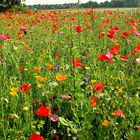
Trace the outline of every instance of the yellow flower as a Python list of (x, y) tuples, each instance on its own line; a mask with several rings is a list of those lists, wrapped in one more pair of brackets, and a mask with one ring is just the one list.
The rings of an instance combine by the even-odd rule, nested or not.
[(118, 40), (112, 40), (112, 42), (116, 45), (118, 45)]
[(23, 70), (28, 71), (28, 69), (26, 68)]
[(44, 85), (42, 84), (38, 84), (37, 87), (40, 88), (44, 88)]
[(43, 82), (47, 80), (48, 79), (41, 76), (36, 76), (36, 78), (39, 82)]
[(123, 87), (120, 87), (116, 86), (116, 89), (118, 93), (123, 93)]
[(54, 68), (54, 65), (50, 64), (48, 64), (48, 69), (50, 69), (50, 70)]
[(140, 86), (136, 88), (138, 89), (139, 90), (140, 90)]
[(95, 83), (96, 82), (98, 81), (96, 80), (91, 80), (91, 82)]
[(17, 95), (17, 92), (19, 92), (19, 89), (15, 87), (14, 87), (10, 89), (10, 94), (13, 96)]
[(119, 55), (114, 56), (117, 58), (115, 59), (121, 59), (121, 56)]
[(85, 67), (86, 70), (90, 70), (90, 67)]
[(61, 82), (65, 81), (66, 80), (66, 76), (62, 75), (61, 76), (60, 74), (56, 76), (56, 80), (60, 81)]
[(102, 124), (102, 125), (107, 126), (109, 125), (109, 121), (108, 120), (104, 120)]
[(29, 109), (29, 107), (23, 107), (22, 110), (23, 112), (27, 112)]
[(14, 114), (10, 114), (9, 117), (12, 121), (13, 120), (19, 118), (18, 115)]

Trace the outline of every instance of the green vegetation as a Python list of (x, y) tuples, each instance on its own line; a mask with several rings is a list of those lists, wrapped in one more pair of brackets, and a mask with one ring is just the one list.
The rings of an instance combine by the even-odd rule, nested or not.
[(85, 11), (59, 10), (47, 10), (35, 12), (31, 11), (25, 13), (17, 12), (18, 13), (10, 12), (0, 13), (0, 140), (89, 140), (139, 140), (140, 136), (140, 46), (140, 21), (140, 10), (123, 11), (119, 10), (112, 11), (108, 9), (103, 11), (94, 9), (84, 10)]

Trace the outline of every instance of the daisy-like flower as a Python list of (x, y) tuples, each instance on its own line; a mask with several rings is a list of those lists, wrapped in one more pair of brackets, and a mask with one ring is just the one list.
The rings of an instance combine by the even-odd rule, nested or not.
[(109, 121), (108, 120), (104, 120), (102, 124), (102, 125), (107, 126), (109, 125)]
[(43, 82), (47, 80), (48, 79), (41, 76), (36, 76), (36, 78), (39, 82)]
[(50, 69), (50, 70), (54, 68), (54, 65), (50, 64), (48, 64), (48, 69)]
[(10, 89), (10, 94), (13, 96), (17, 95), (17, 92), (19, 92), (19, 89), (16, 87), (14, 87)]
[(67, 77), (64, 75), (59, 74), (56, 76), (56, 80), (61, 82), (65, 81)]
[(42, 70), (38, 67), (34, 67), (34, 72), (40, 72)]

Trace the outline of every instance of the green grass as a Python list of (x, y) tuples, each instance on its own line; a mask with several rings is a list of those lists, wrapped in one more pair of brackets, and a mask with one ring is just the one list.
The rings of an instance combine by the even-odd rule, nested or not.
[[(139, 15), (139, 10), (125, 9), (109, 9), (104, 12), (104, 9), (96, 9), (92, 11), (86, 11), (80, 10), (80, 12), (69, 10), (48, 11), (21, 13), (5, 13), (0, 14), (0, 34), (9, 35), (11, 40), (0, 40), (1, 47), (0, 48), (0, 101), (0, 140), (27, 140), (33, 134), (37, 132), (47, 140), (55, 139), (59, 134), (60, 139), (69, 140), (73, 139), (82, 140), (91, 140), (95, 139), (100, 140), (104, 139), (109, 140), (113, 139), (118, 140), (124, 139), (131, 140), (138, 140), (140, 135), (140, 131), (136, 130), (140, 124), (139, 104), (140, 100), (139, 96), (140, 92), (140, 63), (136, 63), (136, 59), (140, 58), (139, 49), (134, 56), (131, 55), (132, 51), (138, 46), (140, 42), (139, 38), (136, 34), (133, 23), (139, 26), (140, 22)], [(109, 59), (112, 63), (105, 60), (101, 61), (97, 59), (101, 54), (105, 54), (115, 45), (120, 45), (120, 51), (115, 53), (112, 52), (113, 58)], [(35, 112), (42, 104), (51, 110), (51, 115), (44, 117), (40, 116)], [(29, 84), (31, 87), (26, 93), (20, 88), (24, 84)], [(101, 90), (95, 89), (95, 85), (101, 82), (105, 84)], [(115, 32), (115, 38), (111, 39), (107, 36), (110, 30)], [(57, 114), (59, 118), (57, 122), (53, 122), (51, 118), (53, 114)], [(19, 29), (23, 26), (27, 26), (27, 34)], [(122, 110), (122, 115), (113, 114), (115, 110)], [(75, 30), (78, 24), (82, 29), (80, 33)], [(105, 36), (101, 39), (98, 37), (102, 32)], [(102, 123), (106, 120), (109, 122), (106, 126)], [(121, 59), (123, 56), (127, 56), (128, 60)], [(91, 98), (95, 98), (98, 100), (91, 102)], [(113, 30), (114, 27), (118, 27), (120, 30)], [(128, 32), (128, 36), (122, 33)], [(56, 77), (61, 74), (63, 77)], [(74, 59), (76, 64), (72, 64)], [(16, 88), (14, 93), (12, 88)], [(77, 67), (74, 65), (82, 65)], [(85, 78), (89, 79), (85, 82)], [(38, 71), (34, 69), (37, 67)]]

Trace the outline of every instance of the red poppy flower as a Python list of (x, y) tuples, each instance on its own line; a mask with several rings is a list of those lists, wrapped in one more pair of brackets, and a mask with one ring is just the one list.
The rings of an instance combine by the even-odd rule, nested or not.
[(133, 27), (133, 28), (138, 29), (139, 27), (137, 23), (133, 21), (131, 23)]
[(58, 52), (56, 52), (55, 55), (56, 57), (60, 57), (62, 55)]
[(131, 53), (132, 57), (133, 56), (139, 52), (140, 52), (140, 45), (138, 45)]
[(44, 140), (44, 138), (38, 134), (32, 134), (29, 139), (30, 140)]
[(6, 35), (0, 35), (0, 40), (6, 40), (10, 39), (10, 36)]
[(115, 31), (111, 31), (113, 30), (107, 32), (109, 32), (107, 35), (108, 38), (112, 39), (116, 38), (115, 33)]
[(30, 90), (31, 86), (28, 84), (22, 84), (24, 85), (20, 85), (22, 86), (20, 87), (23, 92), (28, 92)]
[(48, 116), (52, 115), (51, 114), (51, 110), (48, 108), (47, 108), (43, 105), (41, 105), (39, 109), (35, 110), (35, 114), (36, 114), (43, 117)]
[(98, 60), (103, 61), (105, 60), (111, 63), (112, 62), (112, 58), (111, 60), (108, 56), (104, 55), (106, 54), (102, 54), (96, 58), (98, 58)]
[(124, 112), (122, 110), (118, 109), (119, 110), (116, 110), (111, 114), (118, 117), (124, 117)]
[(119, 45), (115, 45), (111, 48), (109, 49), (113, 52), (112, 53), (116, 54), (120, 53), (120, 46)]
[(96, 109), (97, 107), (97, 98), (95, 97), (91, 97), (90, 100), (90, 104), (92, 108)]
[(82, 31), (82, 27), (78, 25), (79, 26), (76, 26), (75, 30), (79, 33), (83, 32)]
[(99, 39), (101, 39), (106, 35), (104, 33), (100, 33), (98, 36)]
[(122, 60), (127, 61), (128, 60), (128, 56), (122, 56)]
[(98, 83), (94, 85), (93, 86), (92, 88), (93, 90), (101, 92), (102, 90), (105, 86), (106, 85), (102, 82), (101, 82), (99, 83)]
[(24, 70), (24, 67), (20, 67), (17, 69), (21, 72), (25, 71)]
[(56, 31), (58, 30), (58, 27), (55, 23), (53, 26), (53, 30)]
[(126, 37), (122, 35), (123, 36), (120, 36), (121, 39), (125, 39)]
[(129, 32), (123, 32), (123, 35), (127, 37), (129, 36)]
[(118, 31), (119, 29), (119, 27), (118, 26), (112, 27), (113, 26), (110, 27), (112, 31)]
[(76, 67), (82, 67), (83, 65), (79, 59), (75, 58), (74, 60), (73, 58), (73, 65)]
[(20, 27), (20, 30), (24, 32), (26, 32), (27, 28), (28, 27), (22, 26), (24, 27)]
[(136, 126), (135, 129), (139, 131), (140, 131), (140, 126)]

